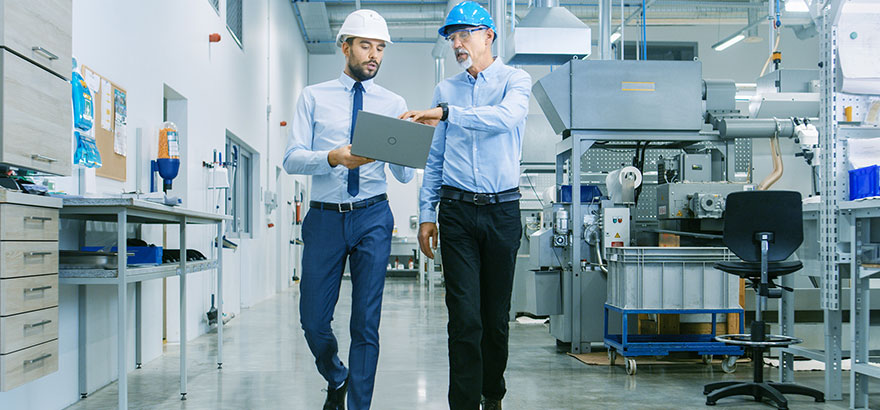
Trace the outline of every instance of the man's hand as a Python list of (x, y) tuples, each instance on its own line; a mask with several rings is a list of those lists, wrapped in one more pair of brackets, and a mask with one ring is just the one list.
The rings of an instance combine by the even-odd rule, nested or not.
[(429, 259), (434, 259), (434, 254), (433, 250), (437, 249), (439, 236), (438, 229), (436, 223), (430, 222), (424, 222), (420, 224), (418, 238), (421, 250)]
[(340, 165), (342, 165), (349, 169), (354, 169), (369, 163), (374, 162), (374, 160), (354, 155), (351, 152), (351, 145), (341, 147), (331, 151), (328, 154), (328, 163), (333, 167)]
[(433, 126), (437, 125), (441, 119), (443, 111), (441, 107), (437, 107), (426, 110), (420, 111), (408, 111), (398, 117), (404, 120), (411, 119), (416, 122)]

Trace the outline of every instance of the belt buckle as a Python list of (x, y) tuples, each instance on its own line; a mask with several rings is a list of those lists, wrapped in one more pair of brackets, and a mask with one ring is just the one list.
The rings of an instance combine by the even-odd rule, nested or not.
[[(353, 207), (352, 203), (338, 203), (338, 212), (343, 213), (347, 213), (352, 211)], [(344, 205), (348, 205), (348, 209), (347, 210), (342, 206)]]
[(488, 205), (490, 202), (490, 195), (487, 194), (477, 193), (475, 195), (474, 193), (473, 201), (475, 205)]

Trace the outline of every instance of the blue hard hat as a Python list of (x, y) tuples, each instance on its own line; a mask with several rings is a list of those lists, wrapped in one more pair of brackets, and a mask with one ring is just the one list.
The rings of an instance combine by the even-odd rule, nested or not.
[(447, 16), (443, 25), (438, 31), (441, 36), (446, 37), (448, 28), (452, 26), (458, 26), (462, 25), (473, 26), (486, 26), (496, 32), (495, 25), (489, 12), (475, 1), (463, 1), (452, 8)]

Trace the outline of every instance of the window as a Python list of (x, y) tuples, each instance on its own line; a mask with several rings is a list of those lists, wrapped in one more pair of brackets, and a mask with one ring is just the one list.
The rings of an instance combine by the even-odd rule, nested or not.
[(244, 144), (233, 134), (227, 131), (226, 154), (226, 161), (232, 163), (229, 167), (230, 179), (230, 187), (227, 194), (226, 211), (233, 219), (228, 225), (228, 232), (247, 237), (253, 233), (255, 192), (254, 188), (256, 156), (253, 150)]
[(219, 0), (208, 0), (209, 3), (212, 7), (218, 14), (219, 16), (219, 9), (220, 7)]
[(227, 0), (226, 15), (226, 20), (228, 29), (239, 46), (242, 47), (243, 41), (242, 9), (242, 0)]
[[(647, 44), (647, 60), (663, 60), (686, 61), (693, 61), (698, 55), (698, 43), (694, 42), (653, 42), (649, 41)], [(625, 60), (636, 60), (636, 41), (626, 41), (624, 48), (625, 56)]]

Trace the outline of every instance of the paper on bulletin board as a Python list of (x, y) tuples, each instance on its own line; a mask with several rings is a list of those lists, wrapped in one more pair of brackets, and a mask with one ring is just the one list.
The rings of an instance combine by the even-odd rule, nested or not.
[(101, 79), (96, 73), (85, 67), (83, 70), (84, 75), (83, 76), (88, 88), (93, 96), (96, 96), (100, 88)]
[(112, 115), (113, 104), (112, 95), (113, 91), (109, 81), (105, 80), (101, 80), (101, 105), (102, 109), (101, 116), (101, 127), (108, 131), (112, 131), (112, 124), (113, 120)]
[(115, 124), (114, 137), (114, 152), (119, 155), (126, 156), (127, 148), (127, 125), (122, 122), (118, 122)]
[(113, 92), (114, 96), (115, 127), (114, 128), (114, 152), (125, 157), (127, 150), (126, 110), (126, 95), (124, 91), (114, 88)]

